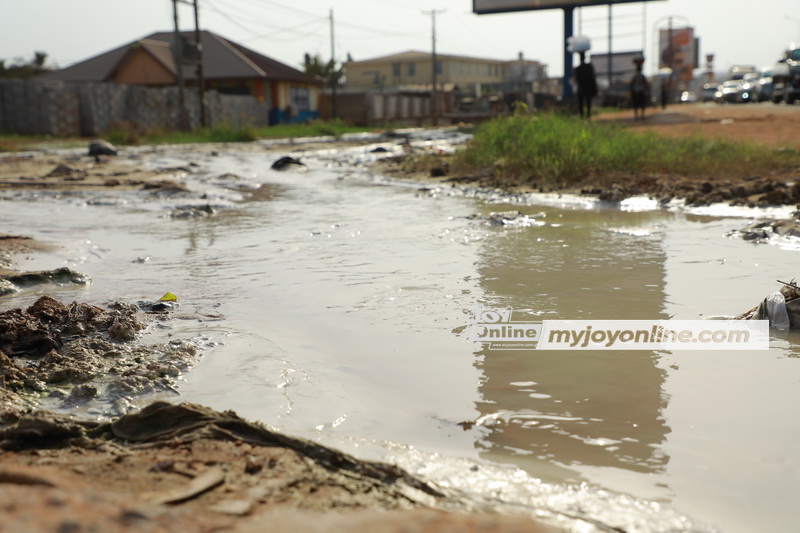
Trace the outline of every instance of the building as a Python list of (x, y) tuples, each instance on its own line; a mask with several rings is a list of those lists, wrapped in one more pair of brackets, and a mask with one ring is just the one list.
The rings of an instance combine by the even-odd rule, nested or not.
[[(455, 120), (483, 117), (513, 109), (517, 102), (524, 102), (531, 108), (538, 107), (547, 100), (550, 92), (546, 66), (538, 61), (526, 60), (521, 53), (515, 60), (501, 60), (444, 54), (436, 54), (437, 115)], [(408, 95), (416, 93), (420, 98), (431, 98), (433, 79), (433, 61), (431, 52), (409, 51), (401, 53), (359, 61), (349, 61), (344, 64), (346, 82), (343, 93), (358, 91), (364, 92), (375, 91), (385, 94), (398, 93)], [(376, 111), (373, 115), (388, 118), (385, 114)]]
[[(303, 121), (317, 118), (318, 112), (319, 90), (322, 84), (299, 70), (270, 58), (209, 31), (201, 31), (200, 36), (202, 47), (202, 66), (205, 90), (215, 90), (223, 94), (248, 95), (267, 105), (269, 111), (268, 124), (291, 121)], [(44, 76), (40, 79), (70, 82), (98, 82), (155, 87), (176, 86), (179, 78), (173, 48), (175, 40), (174, 32), (158, 32)], [(184, 62), (182, 73), (186, 87), (197, 87), (199, 76), (197, 47), (194, 42), (194, 32), (182, 32), (182, 43)]]
[[(483, 87), (498, 87), (509, 84), (530, 83), (542, 81), (546, 78), (546, 67), (537, 61), (523, 60), (521, 53), (518, 59), (510, 61), (441, 54), (437, 54), (436, 84), (455, 86), (462, 90), (479, 94)], [(433, 64), (431, 52), (409, 51), (401, 53), (360, 61), (350, 61), (344, 64), (346, 75), (346, 87), (351, 88), (417, 86), (431, 86), (433, 77)]]

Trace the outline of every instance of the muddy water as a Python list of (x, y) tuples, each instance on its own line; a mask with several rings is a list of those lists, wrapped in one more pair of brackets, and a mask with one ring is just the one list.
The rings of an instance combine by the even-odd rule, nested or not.
[[(557, 352), (488, 350), (465, 339), (474, 306), (509, 307), (533, 319), (580, 319), (699, 318), (744, 312), (776, 288), (775, 280), (794, 277), (798, 250), (790, 246), (755, 245), (723, 235), (745, 223), (728, 215), (596, 207), (583, 201), (540, 197), (530, 205), (488, 203), (477, 198), (390, 184), (361, 165), (375, 156), (365, 148), (307, 153), (308, 172), (276, 172), (268, 169), (282, 148), (266, 146), (217, 156), (206, 148), (143, 153), (143, 165), (177, 168), (172, 177), (187, 184), (193, 193), (7, 194), (0, 204), (0, 222), (5, 233), (23, 233), (64, 246), (53, 254), (19, 259), (24, 270), (68, 265), (93, 277), (90, 287), (36, 287), (0, 300), (1, 309), (25, 305), (45, 292), (67, 301), (154, 300), (168, 290), (178, 295), (183, 313), (222, 314), (222, 321), (177, 320), (147, 333), (147, 342), (192, 337), (203, 355), (181, 383), (175, 400), (195, 401), (373, 456), (390, 453), (409, 466), (443, 478), (463, 469), (461, 464), (414, 454), (427, 452), (517, 467), (546, 482), (569, 484), (552, 490), (543, 505), (556, 507), (581, 484), (670, 504), (693, 518), (726, 531), (790, 531), (796, 523), (790, 513), (800, 474), (795, 444), (800, 436), (795, 410), (800, 403), (800, 345), (796, 336), (776, 336), (764, 352)], [(469, 215), (519, 208), (529, 218), (520, 226), (492, 226)], [(637, 508), (650, 532), (677, 527), (657, 507)], [(462, 482), (479, 484), (512, 500), (510, 486), (492, 476)], [(616, 509), (601, 491), (593, 490), (580, 505)], [(215, 207), (214, 217), (184, 216), (186, 205)], [(542, 502), (533, 490), (513, 495), (521, 501)], [(103, 415), (104, 406), (91, 406), (88, 414)]]

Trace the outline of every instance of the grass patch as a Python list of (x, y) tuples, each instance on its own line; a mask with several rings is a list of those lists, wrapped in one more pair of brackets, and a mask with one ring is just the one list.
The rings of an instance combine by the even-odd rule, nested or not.
[(48, 135), (27, 135), (0, 133), (0, 153), (5, 152), (12, 152), (36, 149), (44, 145), (70, 148), (86, 144), (79, 139), (75, 138), (54, 138)]
[(624, 126), (599, 121), (589, 122), (558, 114), (535, 115), (517, 114), (492, 120), (481, 125), (466, 148), (455, 156), (452, 167), (455, 172), (472, 173), (492, 168), (495, 178), (502, 182), (547, 184), (558, 187), (573, 185), (587, 178), (607, 175), (655, 173), (710, 177), (752, 175), (800, 164), (800, 155), (758, 145), (692, 136), (673, 139), (660, 136), (651, 132), (641, 133), (627, 130)]
[[(136, 123), (122, 122), (113, 124), (109, 132), (101, 137), (118, 146), (149, 144), (183, 144), (237, 142), (248, 142), (265, 139), (308, 137), (331, 137), (338, 138), (347, 133), (356, 133), (374, 130), (370, 128), (351, 126), (338, 119), (333, 121), (318, 121), (300, 124), (283, 124), (261, 128), (248, 126), (236, 127), (226, 123), (222, 123), (210, 128), (202, 128), (191, 131), (163, 130), (154, 130), (142, 131)], [(37, 148), (43, 145), (61, 145), (78, 146), (85, 145), (88, 141), (84, 139), (65, 139), (44, 135), (32, 135), (0, 134), (0, 151), (18, 151)]]
[(298, 124), (280, 124), (257, 130), (261, 138), (284, 138), (307, 137), (333, 137), (338, 138), (347, 133), (356, 133), (372, 131), (371, 128), (360, 127), (349, 125), (339, 119), (329, 121), (316, 121), (308, 123)]

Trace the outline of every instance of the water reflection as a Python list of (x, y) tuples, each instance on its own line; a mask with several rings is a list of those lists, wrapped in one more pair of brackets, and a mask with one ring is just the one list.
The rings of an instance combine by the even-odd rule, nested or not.
[[(578, 479), (577, 465), (616, 467), (639, 472), (661, 472), (669, 458), (657, 451), (669, 430), (661, 414), (668, 401), (661, 392), (665, 373), (656, 366), (657, 356), (651, 352), (592, 351), (587, 352), (504, 351), (484, 349), (476, 352), (476, 364), (482, 372), (479, 430), (483, 432), (478, 444), (485, 458), (501, 462), (512, 462), (549, 480)], [(500, 232), (484, 244), (478, 268), (486, 296), (485, 307), (513, 307), (516, 320), (575, 319), (667, 319), (664, 309), (664, 252), (659, 224), (664, 214), (609, 212), (549, 209), (533, 215), (545, 222), (543, 226)]]

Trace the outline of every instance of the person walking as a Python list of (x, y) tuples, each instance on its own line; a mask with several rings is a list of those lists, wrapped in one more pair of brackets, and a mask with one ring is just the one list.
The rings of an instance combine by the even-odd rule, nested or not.
[(598, 92), (595, 73), (593, 65), (585, 61), (585, 51), (579, 51), (580, 63), (575, 69), (575, 79), (577, 87), (577, 96), (580, 116), (587, 119), (591, 119), (591, 107), (592, 99), (597, 96)]
[(630, 86), (632, 105), (634, 113), (634, 119), (644, 119), (649, 91), (649, 85), (647, 80), (642, 71), (642, 64), (638, 62), (636, 66), (637, 72), (631, 79)]

